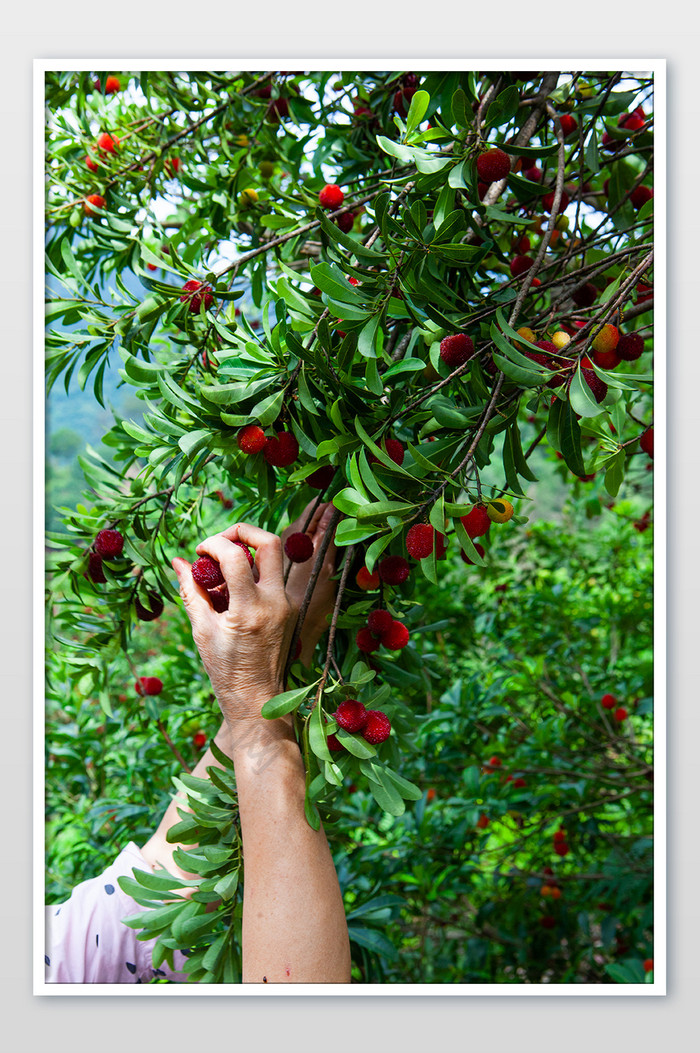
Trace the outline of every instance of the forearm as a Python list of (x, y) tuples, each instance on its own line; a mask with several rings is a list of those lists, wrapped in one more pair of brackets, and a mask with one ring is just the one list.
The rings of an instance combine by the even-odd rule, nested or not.
[(302, 758), (288, 721), (249, 721), (233, 727), (234, 755), (244, 856), (244, 893), (242, 938), (244, 983), (350, 983), (350, 954), (348, 933), (341, 893), (330, 850), (322, 827), (316, 832), (309, 826), (304, 813), (305, 776)]

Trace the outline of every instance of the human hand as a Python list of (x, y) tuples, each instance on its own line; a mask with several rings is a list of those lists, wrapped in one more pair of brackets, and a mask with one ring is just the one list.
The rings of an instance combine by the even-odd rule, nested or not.
[[(327, 618), (332, 613), (337, 589), (332, 577), (335, 572), (336, 545), (332, 539), (329, 545), (305, 616), (302, 637), (305, 651), (313, 648), (327, 627)], [(291, 603), (297, 610), (301, 607), (316, 558), (334, 513), (334, 506), (329, 502), (323, 502), (316, 510), (306, 530), (313, 543), (314, 550), (311, 558), (303, 563), (292, 564), (287, 581), (286, 590)], [(291, 534), (301, 531), (313, 505), (313, 500), (306, 507), (298, 519), (284, 530), (281, 536), (282, 545)], [(288, 558), (284, 556), (285, 572), (290, 564)]]
[[(259, 717), (263, 703), (284, 689), (284, 668), (297, 614), (284, 589), (282, 542), (280, 537), (251, 525), (239, 523), (197, 545), (197, 555), (207, 555), (218, 562), (227, 585), (230, 597), (228, 609), (218, 613), (213, 609), (208, 592), (193, 580), (189, 562), (178, 557), (171, 561), (180, 585), (180, 593), (192, 626), (194, 640), (223, 713), (230, 726)], [(245, 553), (234, 541), (239, 541), (255, 550), (256, 580)]]

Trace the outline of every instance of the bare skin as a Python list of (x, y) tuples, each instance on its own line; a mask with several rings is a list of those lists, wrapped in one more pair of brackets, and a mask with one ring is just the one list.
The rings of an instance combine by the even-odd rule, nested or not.
[[(292, 567), (285, 592), (283, 539), (256, 527), (238, 523), (198, 545), (197, 553), (218, 560), (230, 592), (229, 611), (215, 613), (206, 592), (193, 581), (189, 562), (179, 558), (172, 560), (196, 644), (225, 719), (215, 741), (234, 760), (245, 868), (242, 934), (243, 983), (350, 983), (350, 949), (342, 898), (324, 829), (312, 830), (304, 815), (304, 766), (289, 716), (270, 722), (259, 715), (264, 702), (283, 690), (283, 672), (289, 644), (313, 561)], [(301, 659), (308, 664), (333, 602), (335, 586), (331, 579), (334, 552), (332, 544), (305, 623)], [(173, 847), (165, 839), (169, 827), (179, 819), (175, 800), (143, 851), (146, 858), (182, 875), (172, 860)], [(308, 529), (317, 551), (332, 510), (321, 506)], [(255, 551), (257, 581), (242, 550), (231, 542), (241, 541)], [(207, 766), (216, 763), (208, 750), (193, 773), (203, 775)], [(301, 528), (305, 514), (282, 535)]]

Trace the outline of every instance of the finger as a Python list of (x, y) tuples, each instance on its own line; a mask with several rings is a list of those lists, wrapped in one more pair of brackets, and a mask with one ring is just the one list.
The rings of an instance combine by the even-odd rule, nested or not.
[(176, 557), (170, 561), (178, 579), (180, 594), (186, 611), (193, 627), (206, 625), (207, 621), (212, 617), (213, 613), (207, 591), (195, 582), (191, 572), (191, 566), (188, 561), (180, 557)]
[(237, 537), (228, 537), (235, 528), (230, 528), (226, 531), (208, 538), (197, 546), (196, 550), (199, 555), (207, 555), (216, 561), (219, 565), (231, 597), (253, 601), (255, 597), (255, 585), (254, 578), (248, 557), (240, 545), (232, 543)]
[[(260, 577), (259, 584), (266, 588), (284, 589), (283, 578), (283, 550), (281, 538), (277, 535), (250, 524), (238, 523), (230, 529), (236, 533), (230, 540), (238, 540), (250, 547), (255, 549), (255, 563), (259, 571)], [(229, 531), (225, 531), (225, 536), (229, 536)]]

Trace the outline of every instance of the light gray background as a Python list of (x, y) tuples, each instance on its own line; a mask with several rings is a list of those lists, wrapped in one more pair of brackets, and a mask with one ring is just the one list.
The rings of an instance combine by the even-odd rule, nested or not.
[[(698, 822), (700, 682), (693, 661), (697, 634), (698, 410), (698, 256), (700, 252), (698, 173), (698, 35), (695, 15), (680, 1), (613, 6), (608, 0), (570, 7), (503, 2), (493, 5), (439, 2), (378, 4), (376, 0), (347, 3), (267, 2), (149, 5), (140, 0), (115, 0), (109, 5), (40, 2), (11, 5), (3, 15), (0, 75), (1, 142), (0, 255), (3, 336), (0, 458), (5, 506), (0, 517), (2, 726), (4, 762), (1, 775), (0, 998), (4, 1034), (19, 1053), (109, 1053), (134, 1048), (281, 1051), (352, 1050), (410, 1052), (434, 1048), (528, 1052), (559, 1048), (571, 1053), (619, 1050), (650, 1053), (670, 1045), (681, 1053), (695, 1049), (700, 967)], [(267, 1006), (256, 998), (33, 997), (32, 992), (32, 829), (31, 642), (32, 316), (31, 197), (32, 63), (34, 58), (237, 58), (267, 56), (287, 68), (293, 58), (369, 57), (386, 58), (451, 58), (457, 56), (509, 59), (559, 59), (591, 57), (668, 59), (668, 350), (668, 899), (669, 993), (665, 998), (617, 997), (269, 997)]]

